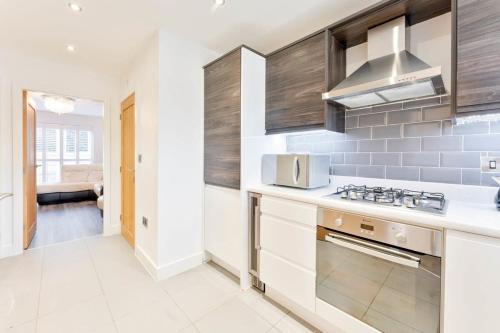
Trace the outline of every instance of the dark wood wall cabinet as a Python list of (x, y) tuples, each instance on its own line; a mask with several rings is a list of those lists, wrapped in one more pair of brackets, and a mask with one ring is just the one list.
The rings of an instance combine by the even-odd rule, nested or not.
[(266, 134), (314, 129), (326, 129), (332, 131), (345, 132), (345, 108), (337, 103), (322, 101), (322, 93), (327, 92), (344, 79), (346, 75), (346, 49), (367, 41), (367, 33), (369, 29), (404, 15), (407, 19), (409, 25), (416, 24), (451, 11), (451, 0), (386, 0), (378, 3), (272, 53), (267, 56), (266, 73)]
[(456, 77), (454, 81), (454, 88), (456, 96), (456, 103), (455, 108), (457, 113), (498, 110), (500, 109), (500, 0), (453, 0), (454, 8), (455, 34), (454, 41), (456, 48)]
[(239, 48), (206, 66), (204, 77), (204, 173), (205, 184), (209, 184), (238, 189), (240, 188), (240, 172), (241, 116), (241, 48)]
[[(274, 133), (310, 129), (325, 128), (338, 131), (344, 131), (344, 116), (340, 117), (341, 123), (328, 122), (327, 114), (335, 111), (328, 103), (323, 101), (321, 96), (328, 86), (326, 73), (328, 66), (328, 56), (327, 47), (328, 43), (327, 32), (322, 32), (308, 38), (268, 56), (266, 60), (266, 133), (270, 134)], [(344, 113), (343, 109), (338, 112)]]

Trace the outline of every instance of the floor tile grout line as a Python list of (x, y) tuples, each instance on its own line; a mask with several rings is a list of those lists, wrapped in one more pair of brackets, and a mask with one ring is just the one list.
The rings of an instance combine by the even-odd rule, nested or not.
[(91, 251), (88, 243), (86, 239), (83, 240), (83, 241), (87, 250), (94, 269), (94, 271), (98, 280), (102, 295), (105, 301), (110, 316), (113, 322), (113, 325), (117, 333), (119, 332), (117, 324), (110, 307), (108, 299), (106, 296), (101, 279), (99, 276), (95, 262)]
[[(191, 319), (181, 306), (177, 303), (170, 293), (162, 287), (160, 285), (160, 288), (181, 311), (186, 317), (188, 320), (190, 324), (190, 326), (192, 326), (197, 330), (195, 331), (200, 331), (196, 328), (195, 323), (195, 322), (191, 320)], [(186, 327), (180, 330), (181, 331), (189, 327), (189, 326)], [(156, 283), (160, 284), (157, 282), (156, 282)]]

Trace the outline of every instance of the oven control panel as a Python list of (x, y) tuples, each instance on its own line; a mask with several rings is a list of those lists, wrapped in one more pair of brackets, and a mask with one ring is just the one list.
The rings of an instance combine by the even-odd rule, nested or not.
[(342, 232), (347, 234), (372, 240), (431, 255), (440, 257), (442, 251), (443, 235), (442, 231), (408, 224), (353, 214), (325, 208), (320, 208), (318, 216), (318, 225), (331, 230)]

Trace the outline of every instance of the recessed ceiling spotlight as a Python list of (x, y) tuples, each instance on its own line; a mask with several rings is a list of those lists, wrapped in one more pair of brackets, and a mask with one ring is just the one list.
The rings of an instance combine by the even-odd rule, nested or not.
[(68, 3), (69, 8), (73, 11), (76, 12), (80, 12), (84, 9), (79, 5), (71, 2), (72, 3)]
[(214, 0), (215, 5), (218, 6), (223, 6), (226, 2), (226, 0)]
[(66, 50), (69, 52), (74, 53), (76, 50), (75, 46), (71, 44), (67, 44), (69, 45), (66, 45)]

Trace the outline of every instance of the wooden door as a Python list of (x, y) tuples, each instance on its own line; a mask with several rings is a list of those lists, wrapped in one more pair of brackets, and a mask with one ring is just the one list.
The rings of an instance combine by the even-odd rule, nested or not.
[(123, 236), (133, 248), (135, 245), (135, 96), (133, 94), (122, 102), (121, 109), (121, 182), (122, 186), (121, 215), (121, 231)]
[(456, 96), (457, 112), (462, 112), (496, 110), (500, 107), (500, 0), (457, 0), (456, 13), (456, 43), (457, 48), (456, 71)]
[(214, 185), (238, 189), (240, 188), (241, 128), (241, 48), (205, 67), (204, 86), (204, 98), (205, 102), (204, 109), (204, 179), (206, 184)]
[(23, 93), (23, 170), (24, 195), (23, 202), (24, 212), (23, 239), (24, 249), (27, 249), (36, 231), (37, 224), (36, 169), (36, 114), (35, 110), (28, 102), (27, 92), (25, 90)]

